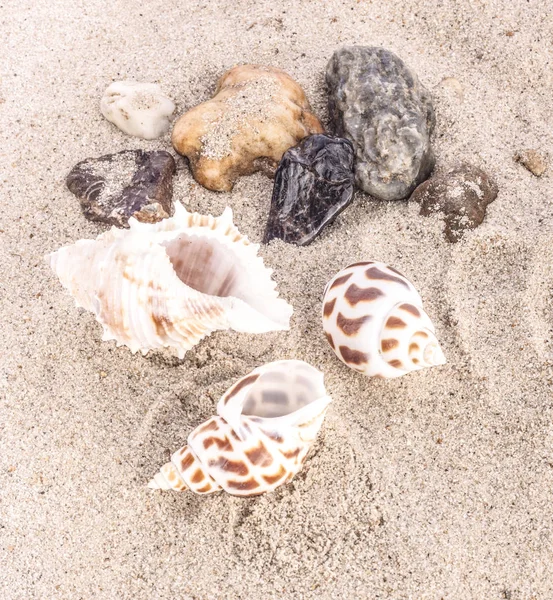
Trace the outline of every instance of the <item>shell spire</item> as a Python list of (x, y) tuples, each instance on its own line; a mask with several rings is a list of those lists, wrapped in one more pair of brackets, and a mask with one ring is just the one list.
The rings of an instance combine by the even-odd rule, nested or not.
[(303, 361), (291, 360), (269, 363), (256, 369), (236, 382), (221, 398), (217, 407), (218, 415), (211, 418), (192, 431), (188, 438), (188, 443), (173, 454), (169, 463), (165, 464), (148, 484), (150, 488), (181, 491), (187, 489), (199, 494), (213, 493), (222, 489), (232, 495), (251, 496), (271, 491), (292, 479), (300, 470), (321, 426), (331, 398), (326, 394), (322, 373)]
[(350, 367), (366, 375), (392, 378), (427, 367), (445, 364), (446, 360), (437, 340), (433, 323), (422, 307), (422, 299), (412, 283), (395, 269), (379, 262), (369, 261), (350, 265), (335, 275), (326, 286), (323, 302), (323, 327), (328, 341), (337, 356)]
[(114, 228), (93, 240), (82, 240), (49, 255), (47, 259), (63, 285), (75, 299), (77, 305), (93, 312), (104, 329), (103, 340), (115, 339), (118, 345), (126, 345), (134, 352), (139, 350), (145, 353), (154, 348), (171, 347), (181, 357), (204, 337), (216, 330), (231, 328), (239, 332), (256, 333), (288, 329), (293, 308), (279, 297), (271, 273), (257, 254), (259, 246), (251, 243), (233, 224), (231, 208), (227, 208), (219, 218), (189, 212), (177, 202), (174, 216), (154, 224), (142, 223), (131, 217), (127, 231)]

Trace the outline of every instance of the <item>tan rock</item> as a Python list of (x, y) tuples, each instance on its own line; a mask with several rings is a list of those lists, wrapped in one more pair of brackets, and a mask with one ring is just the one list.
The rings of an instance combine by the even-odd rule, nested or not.
[(273, 173), (284, 152), (308, 135), (323, 132), (323, 127), (311, 110), (302, 88), (284, 72), (275, 68), (252, 65), (243, 65), (232, 68), (220, 78), (214, 98), (192, 109), (179, 118), (173, 129), (172, 140), (174, 148), (189, 159), (195, 179), (206, 188), (218, 191), (230, 191), (238, 177), (261, 170)]
[(447, 77), (442, 79), (439, 85), (447, 94), (453, 96), (462, 103), (464, 100), (464, 93), (465, 91), (463, 85), (459, 81), (459, 80), (453, 77)]
[(515, 156), (515, 160), (523, 165), (527, 169), (537, 177), (541, 177), (547, 169), (547, 164), (545, 156), (537, 151), (532, 149), (519, 151)]

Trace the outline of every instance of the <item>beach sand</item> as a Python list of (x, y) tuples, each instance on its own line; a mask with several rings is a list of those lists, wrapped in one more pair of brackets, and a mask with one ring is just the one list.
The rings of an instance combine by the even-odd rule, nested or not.
[[(530, 147), (553, 155), (553, 20), (550, 2), (501, 0), (311, 1), (118, 1), (16, 0), (1, 7), (0, 156), (1, 215), (0, 596), (3, 600), (58, 599), (407, 599), (550, 600), (553, 596), (553, 237), (552, 169), (538, 179), (512, 158), (517, 151)], [(412, 68), (432, 94), (437, 115), (434, 143), (439, 170), (466, 159), (495, 177), (500, 191), (483, 224), (454, 246), (445, 240), (440, 217), (422, 218), (413, 202), (378, 202), (358, 192), (354, 202), (311, 246), (299, 248), (276, 241), (260, 250), (294, 312), (291, 331), (257, 335), (216, 332), (180, 360), (161, 350), (145, 357), (101, 340), (101, 325), (75, 305), (43, 260), (45, 254), (79, 239), (95, 237), (106, 228), (86, 221), (63, 180), (73, 165), (85, 158), (128, 149), (170, 149), (169, 135), (150, 142), (126, 136), (100, 115), (99, 98), (113, 80), (157, 81), (177, 105), (176, 116), (211, 96), (218, 76), (237, 63), (258, 63), (283, 68), (304, 87), (316, 114), (327, 124), (324, 68), (334, 49), (346, 44), (379, 45), (394, 51)], [(252, 499), (153, 492), (145, 484), (194, 427), (213, 414), (218, 397), (237, 379), (266, 361), (300, 358), (323, 370), (333, 402), (305, 469), (290, 484), (269, 495)], [(392, 380), (366, 379), (338, 361), (323, 336), (319, 317), (324, 284), (347, 263), (369, 259), (387, 262), (413, 280), (435, 325), (449, 364)], [(174, 196), (190, 210), (217, 215), (231, 205), (238, 228), (255, 242), (261, 241), (273, 183), (262, 174), (241, 178), (232, 193), (211, 193), (195, 183), (184, 160), (179, 159)]]

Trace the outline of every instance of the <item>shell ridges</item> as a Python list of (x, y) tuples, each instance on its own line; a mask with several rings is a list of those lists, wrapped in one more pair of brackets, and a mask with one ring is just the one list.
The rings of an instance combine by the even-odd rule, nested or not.
[(103, 338), (129, 347), (133, 353), (139, 350), (145, 353), (154, 348), (171, 347), (181, 357), (203, 338), (216, 330), (232, 328), (237, 331), (255, 333), (288, 329), (292, 308), (278, 294), (270, 273), (257, 253), (258, 247), (241, 234), (232, 222), (232, 211), (229, 207), (218, 218), (189, 212), (177, 203), (174, 217), (152, 224), (129, 219), (129, 229), (121, 230), (114, 228), (93, 240), (81, 240), (46, 257), (62, 283), (74, 297), (77, 305), (93, 312), (104, 329)]

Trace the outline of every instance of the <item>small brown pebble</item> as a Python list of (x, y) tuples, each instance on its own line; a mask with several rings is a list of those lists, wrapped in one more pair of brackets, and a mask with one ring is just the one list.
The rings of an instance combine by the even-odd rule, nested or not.
[(518, 152), (515, 156), (515, 160), (524, 166), (528, 170), (536, 176), (541, 177), (547, 169), (547, 164), (546, 157), (541, 153), (532, 149), (528, 149)]
[(448, 241), (455, 243), (462, 237), (464, 230), (474, 228), (481, 224), (485, 217), (487, 205), (494, 201), (498, 193), (497, 185), (484, 171), (467, 163), (462, 163), (442, 173), (435, 175), (417, 187), (410, 198), (421, 204), (420, 214), (426, 217), (440, 211), (445, 215), (445, 233)]
[(174, 210), (172, 199), (173, 189), (173, 179), (176, 169), (175, 161), (169, 153), (164, 151), (156, 151), (128, 150), (82, 161), (73, 168), (66, 178), (67, 187), (79, 199), (83, 213), (88, 220), (104, 222), (119, 227), (128, 227), (128, 218), (133, 217), (142, 222), (154, 223), (172, 215)]

